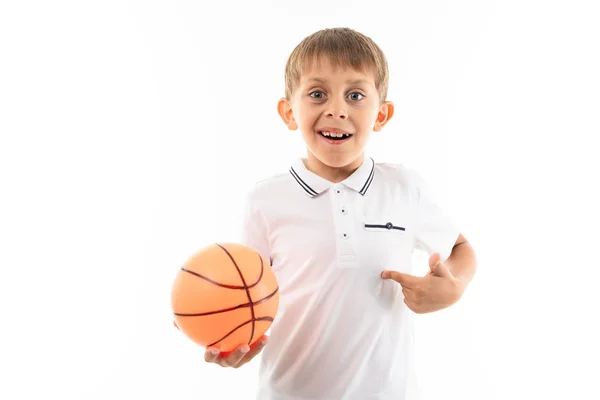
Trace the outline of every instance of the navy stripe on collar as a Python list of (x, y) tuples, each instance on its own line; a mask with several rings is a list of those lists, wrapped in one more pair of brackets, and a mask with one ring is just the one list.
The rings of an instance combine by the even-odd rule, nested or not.
[(369, 188), (373, 179), (374, 175), (374, 170), (375, 164), (373, 160), (371, 158), (372, 164), (372, 168), (368, 178), (360, 192), (360, 194), (364, 196)]
[(295, 170), (294, 170), (292, 166), (289, 171), (290, 173), (298, 183), (306, 192), (309, 196), (314, 197), (318, 194), (314, 189), (313, 189), (299, 177)]

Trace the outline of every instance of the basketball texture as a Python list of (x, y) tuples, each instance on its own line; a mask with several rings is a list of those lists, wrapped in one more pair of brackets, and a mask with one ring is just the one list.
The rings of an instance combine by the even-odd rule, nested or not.
[(278, 283), (269, 263), (254, 250), (239, 243), (216, 243), (202, 249), (189, 258), (177, 273), (172, 289), (171, 303), (174, 316), (174, 322), (181, 331), (194, 342), (205, 347), (213, 346), (219, 348), (221, 352), (229, 352), (244, 344), (251, 345), (262, 337), (274, 320), (279, 304)]

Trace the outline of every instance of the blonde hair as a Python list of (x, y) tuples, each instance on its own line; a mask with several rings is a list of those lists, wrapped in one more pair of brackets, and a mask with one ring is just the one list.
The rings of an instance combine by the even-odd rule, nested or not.
[(322, 57), (327, 58), (335, 68), (340, 67), (350, 67), (358, 71), (373, 73), (375, 85), (378, 91), (381, 104), (385, 101), (387, 97), (389, 74), (387, 61), (383, 52), (373, 40), (361, 33), (349, 28), (328, 28), (316, 32), (305, 38), (299, 43), (289, 56), (285, 69), (285, 97), (289, 100), (300, 80), (301, 74), (313, 61), (317, 61)]

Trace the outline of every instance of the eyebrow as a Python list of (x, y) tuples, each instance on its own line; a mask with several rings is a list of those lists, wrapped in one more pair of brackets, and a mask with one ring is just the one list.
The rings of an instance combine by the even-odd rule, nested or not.
[[(367, 80), (365, 79), (356, 79), (358, 80), (350, 81), (345, 82), (352, 85), (363, 84), (367, 84), (371, 83)], [(312, 78), (308, 79), (309, 84), (311, 82), (323, 83), (327, 82), (323, 79), (314, 77), (316, 78)]]

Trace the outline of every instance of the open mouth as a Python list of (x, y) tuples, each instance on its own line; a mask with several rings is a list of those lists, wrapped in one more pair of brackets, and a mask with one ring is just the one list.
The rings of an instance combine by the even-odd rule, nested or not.
[(345, 133), (336, 133), (325, 131), (318, 131), (317, 133), (323, 137), (329, 140), (336, 141), (340, 141), (345, 140), (351, 137), (352, 135), (353, 134)]

